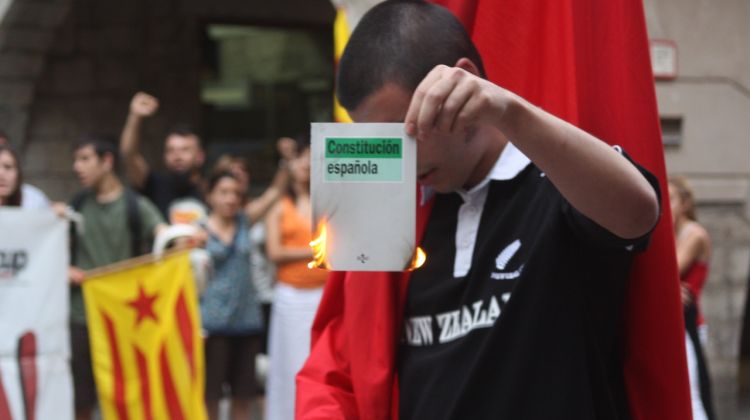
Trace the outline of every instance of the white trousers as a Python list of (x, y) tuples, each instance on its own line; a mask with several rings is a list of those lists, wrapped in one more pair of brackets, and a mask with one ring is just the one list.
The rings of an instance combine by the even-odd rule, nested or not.
[(689, 335), (686, 332), (685, 337), (685, 344), (687, 355), (687, 359), (689, 378), (690, 391), (692, 404), (693, 420), (706, 420), (708, 419), (702, 400), (700, 388), (699, 370), (697, 356), (694, 345)]
[(300, 289), (281, 283), (276, 284), (274, 294), (274, 300), (272, 306), (269, 331), (269, 367), (266, 391), (266, 420), (294, 420), (295, 386), (295, 378), (308, 356), (310, 348), (311, 327), (322, 295), (323, 288), (307, 289)]

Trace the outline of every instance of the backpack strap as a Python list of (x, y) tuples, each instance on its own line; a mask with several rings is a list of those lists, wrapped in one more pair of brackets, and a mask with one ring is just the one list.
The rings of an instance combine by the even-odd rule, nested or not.
[[(124, 191), (126, 209), (127, 225), (129, 231), (131, 235), (131, 257), (139, 256), (149, 251), (143, 249), (142, 222), (138, 204), (138, 195), (127, 187)], [(70, 258), (72, 266), (76, 264), (76, 251), (78, 244), (77, 235), (74, 224), (70, 223)], [(89, 193), (87, 189), (76, 194), (70, 202), (70, 206), (79, 213)]]
[(142, 226), (142, 222), (138, 204), (138, 196), (134, 191), (127, 187), (124, 191), (128, 227), (131, 237), (131, 257), (139, 256), (147, 252), (143, 249)]

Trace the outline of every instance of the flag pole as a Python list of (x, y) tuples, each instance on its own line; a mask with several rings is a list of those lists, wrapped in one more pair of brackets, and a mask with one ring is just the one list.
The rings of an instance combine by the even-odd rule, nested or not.
[(121, 261), (115, 263), (100, 267), (91, 270), (85, 271), (85, 277), (87, 278), (106, 275), (125, 270), (141, 265), (157, 263), (176, 255), (182, 253), (189, 251), (196, 247), (189, 245), (183, 245), (168, 250), (160, 254), (151, 253)]

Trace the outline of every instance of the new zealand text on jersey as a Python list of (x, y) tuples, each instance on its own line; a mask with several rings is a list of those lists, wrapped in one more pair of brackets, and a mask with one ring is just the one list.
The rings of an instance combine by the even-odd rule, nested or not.
[(406, 319), (404, 329), (405, 335), (404, 339), (407, 345), (414, 346), (425, 346), (434, 344), (435, 332), (438, 332), (438, 344), (450, 342), (466, 335), (476, 329), (492, 327), (501, 314), (502, 310), (512, 294), (508, 292), (501, 295), (499, 300), (495, 295), (488, 299), (478, 300), (470, 305), (464, 305), (459, 309), (431, 315), (412, 317)]

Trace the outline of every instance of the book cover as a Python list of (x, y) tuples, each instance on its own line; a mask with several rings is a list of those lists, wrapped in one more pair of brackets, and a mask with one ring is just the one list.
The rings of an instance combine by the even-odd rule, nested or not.
[(415, 255), (416, 191), (416, 141), (405, 134), (403, 123), (313, 123), (311, 131), (311, 193), (313, 212), (315, 266), (338, 271), (403, 271), (410, 268)]

